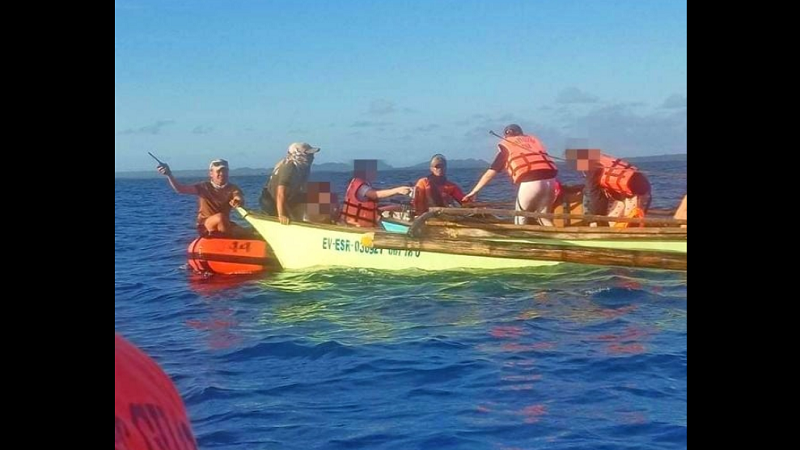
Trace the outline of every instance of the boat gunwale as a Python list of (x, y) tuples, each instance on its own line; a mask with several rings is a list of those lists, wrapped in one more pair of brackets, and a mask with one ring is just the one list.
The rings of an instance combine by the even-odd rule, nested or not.
[[(688, 240), (688, 234), (687, 229), (672, 227), (658, 227), (619, 229), (598, 227), (591, 230), (574, 231), (574, 227), (517, 226), (512, 224), (492, 224), (485, 228), (477, 226), (468, 226), (468, 224), (454, 224), (452, 228), (490, 230), (499, 225), (505, 229), (517, 228), (521, 231), (533, 231), (550, 234), (573, 235), (575, 237), (553, 237), (552, 240), (589, 240), (585, 237), (594, 234), (618, 234), (618, 237), (603, 239), (611, 241), (617, 240), (626, 241), (630, 240), (649, 241), (677, 241)], [(328, 231), (348, 233), (361, 235), (377, 231), (383, 231), (379, 228), (362, 228), (323, 223), (299, 222), (292, 222), (290, 226), (295, 226)], [(257, 219), (280, 224), (278, 218), (261, 213), (240, 208), (239, 214), (243, 217), (252, 216)], [(671, 232), (662, 236), (653, 232), (660, 228)], [(498, 240), (497, 236), (496, 237), (476, 238), (482, 240)], [(538, 236), (531, 239), (549, 239), (551, 238)], [(447, 226), (431, 225), (437, 228), (447, 228)], [(519, 237), (510, 239), (519, 240)], [(423, 235), (420, 239), (426, 239)]]

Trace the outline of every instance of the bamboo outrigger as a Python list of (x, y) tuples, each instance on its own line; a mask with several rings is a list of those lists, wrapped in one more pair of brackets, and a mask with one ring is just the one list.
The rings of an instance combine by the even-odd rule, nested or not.
[[(688, 246), (686, 222), (669, 219), (628, 219), (568, 214), (543, 214), (490, 209), (451, 209), (435, 208), (407, 226), (407, 233), (391, 233), (331, 225), (300, 223), (284, 226), (273, 218), (239, 209), (240, 214), (267, 240), (276, 259), (285, 270), (336, 267), (383, 270), (402, 270), (415, 269), (431, 271), (463, 269), (483, 270), (538, 267), (566, 263), (686, 271)], [(609, 221), (645, 224), (646, 228), (565, 227), (518, 226), (493, 219), (487, 220), (487, 216), (547, 218), (570, 222)]]

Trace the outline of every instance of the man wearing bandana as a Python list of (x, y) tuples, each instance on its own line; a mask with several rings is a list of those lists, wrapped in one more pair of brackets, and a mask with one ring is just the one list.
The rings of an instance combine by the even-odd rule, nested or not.
[(303, 221), (303, 207), (306, 195), (306, 185), (308, 181), (315, 156), (320, 150), (306, 143), (292, 143), (285, 158), (278, 162), (268, 182), (263, 188), (260, 203), (263, 211), (270, 216), (278, 217), (282, 224), (287, 225), (294, 221)]

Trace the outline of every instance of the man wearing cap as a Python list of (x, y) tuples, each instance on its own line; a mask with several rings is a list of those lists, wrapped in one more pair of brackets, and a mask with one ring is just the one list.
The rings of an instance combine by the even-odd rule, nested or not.
[[(514, 184), (518, 186), (517, 211), (524, 211), (544, 214), (549, 213), (556, 198), (557, 181), (558, 169), (554, 161), (548, 154), (543, 144), (535, 136), (525, 135), (520, 125), (513, 124), (506, 127), (504, 131), (504, 136), (498, 145), (499, 153), (493, 165), (485, 174), (475, 187), (464, 199), (465, 203), (472, 202), (480, 191), (500, 172), (506, 171), (512, 180)], [(545, 226), (554, 226), (553, 222), (549, 219), (539, 218), (538, 223)], [(517, 225), (528, 225), (527, 217), (517, 217), (515, 221)]]
[(420, 215), (428, 211), (430, 207), (441, 207), (460, 206), (465, 196), (459, 186), (448, 180), (447, 175), (448, 162), (444, 155), (438, 154), (431, 158), (430, 166), (431, 174), (428, 176), (419, 180), (415, 186), (414, 203), (415, 214)]
[(244, 237), (248, 234), (229, 219), (231, 208), (243, 206), (244, 202), (244, 196), (241, 189), (228, 181), (229, 173), (229, 166), (227, 160), (218, 159), (211, 162), (209, 166), (209, 181), (190, 185), (180, 184), (173, 175), (168, 165), (164, 164), (158, 166), (159, 173), (168, 177), (169, 183), (176, 193), (188, 195), (196, 195), (198, 199), (197, 231), (200, 236), (223, 235), (238, 237)]
[(303, 217), (303, 206), (306, 194), (306, 185), (308, 181), (315, 156), (320, 150), (307, 143), (299, 142), (290, 145), (287, 156), (277, 163), (269, 180), (263, 188), (260, 203), (263, 211), (270, 216), (278, 217), (282, 224), (287, 225), (293, 221), (301, 221)]

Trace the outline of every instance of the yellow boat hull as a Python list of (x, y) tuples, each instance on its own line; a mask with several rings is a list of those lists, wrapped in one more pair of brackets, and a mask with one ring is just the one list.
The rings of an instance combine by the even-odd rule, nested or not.
[(342, 268), (396, 271), (416, 270), (433, 271), (464, 269), (498, 270), (550, 266), (558, 264), (554, 262), (454, 255), (427, 252), (384, 250), (363, 246), (361, 242), (363, 235), (371, 230), (333, 226), (323, 226), (303, 223), (284, 226), (274, 219), (251, 213), (240, 211), (244, 217), (268, 242), (275, 257), (285, 270), (338, 267)]
[[(280, 224), (276, 219), (239, 209), (240, 214), (268, 241), (274, 257), (285, 270), (297, 270), (332, 267), (392, 271), (421, 270), (425, 271), (468, 270), (498, 270), (553, 266), (560, 262), (449, 254), (402, 250), (376, 249), (362, 244), (364, 236), (372, 230), (345, 227), (299, 223), (286, 226)], [(644, 241), (634, 242), (578, 240), (558, 241), (560, 245), (608, 248), (675, 251), (686, 253), (687, 241)]]

